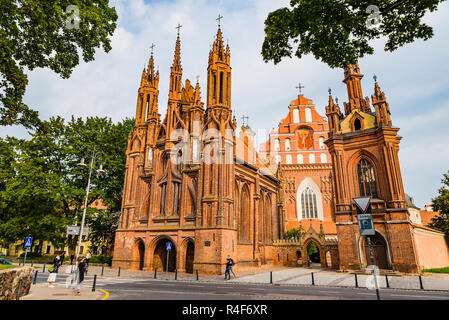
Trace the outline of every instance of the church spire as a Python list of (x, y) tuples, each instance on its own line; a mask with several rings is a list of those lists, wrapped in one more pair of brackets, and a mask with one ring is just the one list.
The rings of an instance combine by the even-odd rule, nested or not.
[(360, 72), (360, 70), (358, 63), (354, 65), (349, 65), (347, 69), (344, 70), (345, 78), (343, 81), (347, 87), (348, 96), (349, 102), (344, 104), (345, 108), (345, 114), (347, 115), (356, 109), (365, 112), (371, 112), (369, 98), (364, 98), (363, 95), (361, 83), (361, 79), (365, 76)]
[(392, 126), (391, 115), (389, 105), (386, 99), (385, 93), (381, 91), (380, 87), (377, 81), (377, 76), (374, 75), (375, 84), (374, 91), (374, 95), (372, 95), (372, 103), (376, 111), (377, 121), (379, 127)]
[(182, 26), (178, 23), (178, 33), (177, 37), (175, 50), (173, 64), (171, 68), (170, 80), (170, 84), (169, 99), (172, 100), (178, 100), (181, 98), (182, 82), (182, 74), (183, 70), (181, 64), (181, 50), (180, 33), (180, 29)]
[[(225, 51), (223, 40), (223, 36), (221, 28), (221, 24), (219, 24), (216, 38), (210, 52), (209, 57), (207, 95), (207, 106), (210, 107), (219, 105), (231, 108), (231, 74), (232, 70), (230, 66), (230, 48), (228, 44)], [(219, 16), (220, 23), (223, 16)]]

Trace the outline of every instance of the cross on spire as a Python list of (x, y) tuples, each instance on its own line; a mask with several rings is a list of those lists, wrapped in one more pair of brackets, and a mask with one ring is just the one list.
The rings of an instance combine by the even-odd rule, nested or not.
[(379, 78), (375, 75), (374, 74), (373, 78), (377, 84), (377, 78)]
[(178, 29), (178, 36), (180, 34), (180, 30), (183, 26), (178, 23), (178, 26), (174, 29)]
[(295, 88), (299, 89), (300, 96), (301, 94), (302, 96), (302, 89), (306, 88), (305, 87), (301, 85), (303, 84), (299, 83), (298, 87)]
[(154, 51), (155, 46), (152, 42), (152, 45), (150, 46), (151, 50), (151, 54), (153, 55), (153, 51)]
[(221, 25), (221, 20), (223, 19), (223, 15), (222, 17), (220, 13), (217, 19), (216, 19), (219, 23), (219, 28)]
[(248, 124), (249, 117), (247, 116), (243, 116), (242, 118), (243, 122), (243, 126), (245, 126), (245, 122), (247, 126)]

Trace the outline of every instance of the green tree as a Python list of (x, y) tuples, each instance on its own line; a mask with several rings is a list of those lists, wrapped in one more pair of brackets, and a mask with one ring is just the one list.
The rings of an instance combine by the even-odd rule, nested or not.
[[(266, 62), (273, 61), (276, 65), (285, 57), (292, 57), (293, 53), (299, 58), (311, 53), (316, 59), (321, 60), (333, 68), (346, 68), (349, 64), (353, 64), (367, 54), (373, 54), (375, 49), (369, 44), (371, 40), (382, 37), (388, 37), (385, 46), (385, 51), (393, 51), (406, 44), (411, 43), (417, 39), (429, 40), (433, 35), (433, 28), (421, 21), (425, 13), (435, 11), (440, 3), (445, 0), (422, 0), (418, 1), (406, 0), (372, 0), (368, 1), (350, 0), (290, 0), (290, 8), (282, 8), (270, 13), (265, 22), (265, 39), (262, 49), (262, 56)], [(299, 43), (294, 52), (293, 45)]]
[(301, 235), (301, 233), (300, 229), (296, 228), (292, 228), (285, 233), (284, 238), (284, 239), (288, 240), (295, 239), (300, 239)]
[(31, 71), (37, 68), (49, 68), (64, 78), (69, 78), (73, 70), (80, 63), (80, 53), (85, 62), (93, 61), (96, 48), (102, 47), (106, 53), (111, 50), (110, 38), (115, 30), (118, 17), (114, 8), (109, 8), (109, 0), (4, 0), (0, 0), (0, 125), (21, 124), (29, 128), (40, 124), (37, 113), (22, 102), (28, 81), (25, 69)]
[(432, 221), (428, 226), (434, 228), (443, 232), (449, 236), (449, 170), (448, 173), (444, 174), (442, 180), (443, 186), (439, 190), (439, 196), (433, 199), (432, 198), (432, 202), (433, 210), (440, 212), (440, 215), (432, 219)]
[[(109, 244), (113, 239), (113, 232), (118, 220), (117, 214), (120, 210), (126, 160), (127, 137), (134, 124), (134, 119), (127, 119), (117, 124), (106, 118), (73, 119), (66, 124), (62, 118), (56, 117), (42, 123), (44, 129), (31, 132), (31, 140), (21, 140), (10, 138), (0, 141), (0, 237), (5, 245), (22, 239), (26, 236), (32, 236), (36, 242), (51, 241), (57, 246), (67, 245), (67, 239), (64, 235), (66, 226), (76, 223), (80, 223), (88, 176), (87, 172), (78, 170), (77, 164), (82, 157), (88, 157), (95, 146), (99, 154), (95, 169), (101, 163), (107, 171), (103, 177), (93, 176), (91, 190), (88, 201), (88, 206), (99, 200), (108, 208), (103, 211), (89, 209), (87, 217), (87, 226), (92, 221), (91, 235), (94, 241), (100, 237)], [(77, 239), (70, 239), (72, 247)]]

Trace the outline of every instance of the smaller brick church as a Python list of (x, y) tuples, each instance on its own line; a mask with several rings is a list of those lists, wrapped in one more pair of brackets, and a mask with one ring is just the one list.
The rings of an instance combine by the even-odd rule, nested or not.
[[(141, 270), (164, 270), (192, 273), (196, 270), (202, 273), (224, 274), (227, 255), (232, 256), (239, 266), (259, 266), (263, 264), (278, 264), (294, 266), (317, 263), (324, 267), (345, 270), (364, 269), (368, 264), (366, 239), (359, 234), (356, 210), (351, 198), (371, 195), (376, 234), (373, 238), (375, 262), (379, 268), (414, 273), (424, 267), (449, 266), (449, 252), (443, 233), (412, 223), (403, 186), (398, 155), (400, 139), (399, 128), (393, 126), (390, 109), (385, 95), (376, 80), (371, 100), (362, 96), (362, 76), (358, 65), (348, 67), (344, 72), (344, 81), (348, 90), (348, 102), (343, 104), (343, 112), (330, 94), (325, 118), (319, 115), (311, 101), (302, 95), (290, 103), (288, 113), (257, 153), (254, 143), (254, 133), (249, 126), (242, 126), (239, 137), (231, 101), (232, 75), (230, 46), (224, 46), (220, 25), (209, 55), (207, 73), (206, 104), (202, 101), (200, 84), (193, 85), (188, 79), (184, 82), (181, 61), (181, 40), (178, 32), (170, 75), (169, 98), (165, 118), (161, 120), (158, 103), (159, 71), (154, 71), (155, 60), (152, 52), (147, 68), (143, 70), (137, 96), (136, 121), (133, 132), (129, 134), (122, 210), (115, 241), (113, 266)], [(300, 230), (296, 239), (284, 240), (284, 235), (293, 228)], [(166, 244), (172, 242), (172, 251), (167, 255)]]

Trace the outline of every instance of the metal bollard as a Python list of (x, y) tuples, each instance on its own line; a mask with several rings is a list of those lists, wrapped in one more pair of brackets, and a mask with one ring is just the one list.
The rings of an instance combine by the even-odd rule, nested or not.
[(120, 277), (120, 273), (121, 269), (119, 266), (118, 271), (118, 277)]
[(178, 272), (176, 268), (175, 273), (175, 280), (177, 280)]
[(104, 263), (102, 266), (102, 269), (101, 276), (105, 275), (104, 274)]
[(19, 281), (18, 290), (16, 297), (16, 300), (19, 300), (20, 299), (20, 295), (21, 289), (22, 281)]
[(357, 274), (353, 274), (355, 275), (355, 287), (358, 288), (359, 287), (358, 284), (358, 279)]
[(273, 283), (272, 270), (271, 272), (270, 270), (270, 284), (274, 284)]
[(198, 281), (199, 280), (198, 271), (197, 269), (196, 271), (196, 280)]
[(93, 283), (92, 292), (95, 292), (96, 288), (96, 282), (97, 276), (95, 273)]
[(45, 272), (45, 268), (46, 264), (44, 263), (42, 272), (44, 273)]
[(390, 288), (390, 286), (388, 276), (389, 275), (385, 274), (386, 283), (386, 287), (389, 288)]
[(33, 280), (32, 284), (33, 282), (33, 285), (35, 285), (37, 280), (38, 270), (36, 270), (34, 274)]
[(315, 285), (314, 277), (314, 273), (313, 272), (311, 273), (312, 279), (312, 285)]
[(154, 277), (154, 279), (157, 279), (157, 268), (155, 268)]
[(419, 277), (420, 285), (420, 289), (423, 290), (424, 290), (422, 279), (421, 274)]

